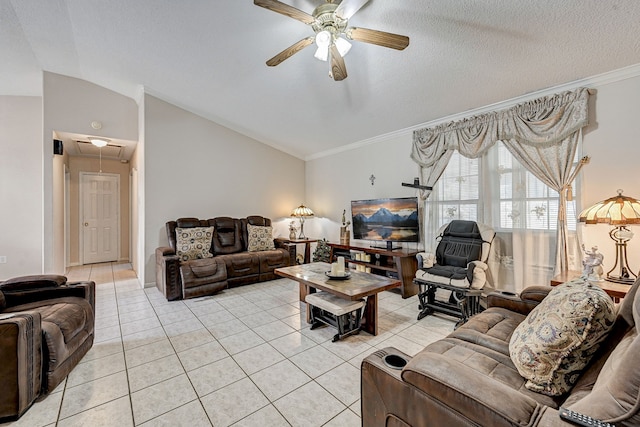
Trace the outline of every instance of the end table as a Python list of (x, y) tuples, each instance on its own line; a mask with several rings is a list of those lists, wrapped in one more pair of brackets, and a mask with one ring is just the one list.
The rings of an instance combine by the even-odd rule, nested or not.
[(301, 239), (292, 239), (281, 237), (274, 239), (279, 242), (293, 244), (305, 244), (304, 262), (302, 263), (306, 264), (310, 263), (311, 259), (311, 251), (310, 244), (314, 242), (318, 242), (319, 239), (307, 239), (309, 238)]
[[(632, 285), (627, 285), (604, 280), (599, 282), (592, 282), (596, 283), (612, 298), (615, 303), (619, 303), (621, 299), (625, 297)], [(556, 286), (581, 276), (581, 272), (571, 270), (560, 274), (552, 278), (550, 284), (552, 286)]]

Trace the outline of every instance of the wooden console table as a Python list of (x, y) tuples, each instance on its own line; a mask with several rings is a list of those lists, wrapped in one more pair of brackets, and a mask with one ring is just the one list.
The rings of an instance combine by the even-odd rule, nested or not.
[[(371, 273), (400, 280), (401, 284), (400, 290), (403, 298), (408, 298), (418, 293), (418, 286), (413, 281), (417, 268), (416, 250), (409, 250), (404, 248), (390, 251), (386, 249), (373, 248), (368, 246), (344, 245), (336, 243), (329, 243), (331, 250), (330, 259), (334, 261), (340, 256), (344, 256), (346, 262), (358, 265), (362, 265), (371, 269)], [(351, 257), (351, 251), (361, 252), (370, 256), (370, 262), (357, 260)]]
[[(598, 282), (591, 282), (597, 284), (617, 303), (623, 298), (625, 297), (632, 285), (627, 285), (605, 280)], [(552, 278), (550, 282), (551, 286), (556, 286), (566, 282), (577, 278), (581, 276), (581, 272), (575, 271), (567, 271)]]

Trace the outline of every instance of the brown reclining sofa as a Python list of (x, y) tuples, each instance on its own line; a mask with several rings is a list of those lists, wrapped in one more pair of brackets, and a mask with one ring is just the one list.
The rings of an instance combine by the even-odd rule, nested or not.
[(412, 358), (391, 347), (380, 350), (364, 359), (361, 367), (362, 425), (367, 427), (476, 426), (522, 426), (535, 427), (572, 426), (559, 417), (559, 410), (561, 406), (597, 419), (609, 422), (618, 427), (629, 426), (640, 426), (640, 296), (638, 279), (618, 308), (613, 326), (586, 367), (575, 373), (578, 380), (568, 393), (557, 396), (552, 396), (525, 389), (526, 380), (520, 375), (510, 357), (509, 342), (516, 328), (533, 308), (541, 302), (552, 288), (543, 286), (533, 286), (524, 290), (519, 297), (492, 292), (488, 298), (488, 309), (472, 318), (445, 338), (430, 344)]
[(38, 275), (14, 278), (0, 283), (0, 420), (17, 418), (23, 414), (37, 398), (43, 398), (56, 388), (79, 362), (92, 346), (94, 338), (95, 298), (95, 282), (67, 283), (66, 277), (54, 275)]
[[(253, 252), (248, 252), (248, 225), (263, 227), (271, 226), (271, 219), (260, 216), (251, 216), (241, 219), (226, 217), (220, 217), (204, 220), (193, 218), (183, 218), (165, 223), (169, 246), (156, 248), (156, 286), (168, 300), (198, 297), (212, 294), (226, 288), (276, 279), (274, 272), (276, 268), (288, 266), (295, 261), (295, 246), (274, 241), (275, 249)], [(213, 256), (209, 258), (182, 261), (176, 251), (177, 244), (176, 229), (178, 228), (214, 227), (210, 252)]]

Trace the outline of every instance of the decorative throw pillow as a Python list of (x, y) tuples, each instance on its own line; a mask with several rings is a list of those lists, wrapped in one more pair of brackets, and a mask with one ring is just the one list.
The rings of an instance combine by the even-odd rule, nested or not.
[(248, 241), (248, 246), (247, 250), (250, 252), (262, 251), (275, 249), (271, 226), (254, 226), (247, 223)]
[(213, 256), (210, 252), (211, 245), (213, 234), (213, 227), (196, 227), (184, 228), (176, 227), (176, 251), (182, 262), (183, 261), (198, 259), (209, 258)]
[(582, 278), (556, 286), (514, 331), (509, 344), (510, 356), (519, 373), (528, 380), (525, 385), (527, 389), (548, 395), (557, 396), (567, 393), (573, 386), (579, 375), (608, 333), (615, 319), (615, 310), (612, 300), (599, 286), (586, 282)]

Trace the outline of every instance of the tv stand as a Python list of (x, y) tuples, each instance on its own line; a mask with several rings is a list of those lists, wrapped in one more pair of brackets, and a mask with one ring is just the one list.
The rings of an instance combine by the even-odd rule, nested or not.
[(378, 249), (384, 249), (388, 251), (390, 251), (402, 249), (402, 246), (395, 246), (394, 248), (392, 241), (387, 241), (386, 244), (386, 246), (381, 246), (371, 245), (371, 248)]
[[(396, 247), (391, 250), (384, 248), (376, 248), (364, 245), (360, 246), (354, 245), (344, 245), (336, 243), (328, 243), (331, 249), (330, 258), (331, 262), (336, 261), (338, 256), (343, 256), (348, 264), (352, 265), (362, 265), (371, 269), (371, 273), (387, 277), (391, 277), (398, 278), (402, 283), (400, 289), (403, 298), (408, 298), (418, 293), (418, 287), (413, 282), (417, 268), (416, 250), (410, 250)], [(351, 251), (359, 252), (370, 256), (370, 261), (361, 261), (351, 257)]]

